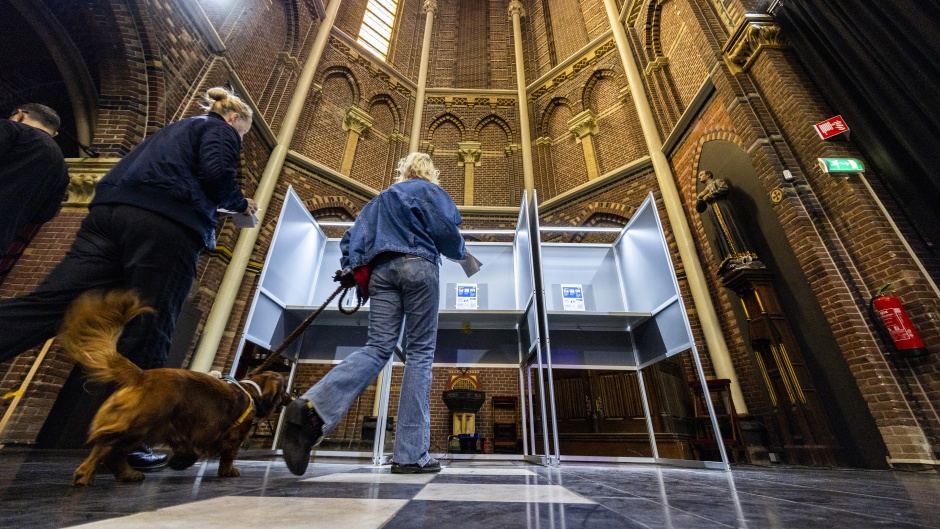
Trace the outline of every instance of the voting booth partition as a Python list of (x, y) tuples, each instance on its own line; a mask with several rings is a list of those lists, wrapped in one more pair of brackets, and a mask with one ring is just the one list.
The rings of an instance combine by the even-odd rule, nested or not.
[[(574, 460), (666, 463), (699, 467), (728, 469), (728, 462), (722, 442), (718, 440), (719, 462), (689, 460), (660, 457), (649, 402), (649, 389), (644, 381), (644, 369), (681, 353), (688, 352), (698, 380), (706, 385), (703, 369), (693, 337), (653, 195), (650, 193), (611, 244), (559, 243), (542, 243), (540, 234), (532, 246), (541, 322), (542, 359), (530, 358), (529, 373), (533, 364), (542, 365), (547, 372), (546, 420), (551, 424), (551, 443), (543, 443), (544, 462), (551, 463), (557, 460)], [(594, 456), (569, 452), (560, 453), (557, 412), (559, 403), (555, 394), (553, 370), (627, 371), (635, 374), (652, 457)], [(554, 228), (539, 228), (537, 199), (533, 196), (530, 215), (534, 234), (546, 233)], [(715, 431), (720, 433), (712, 404), (707, 400), (707, 408)], [(530, 443), (533, 454), (537, 445)]]
[[(482, 268), (470, 279), (458, 263), (445, 259), (440, 270), (439, 331), (433, 366), (482, 369), (493, 367), (518, 369), (524, 453), (521, 457), (546, 466), (583, 457), (559, 452), (552, 369), (594, 369), (635, 371), (640, 383), (652, 458), (586, 458), (592, 460), (660, 462), (728, 469), (727, 457), (719, 440), (721, 463), (659, 458), (642, 376), (642, 369), (681, 352), (690, 351), (699, 380), (706, 383), (652, 194), (648, 196), (612, 244), (541, 243), (536, 195), (523, 197), (512, 242), (467, 242), (467, 249), (482, 262)], [(292, 188), (288, 189), (239, 347), (239, 357), (247, 341), (272, 351), (337, 288), (332, 279), (340, 261), (339, 239), (327, 237)], [(333, 303), (283, 355), (294, 360), (289, 382), (293, 385), (297, 363), (336, 364), (366, 343), (369, 307), (368, 303), (352, 315), (343, 315)], [(374, 439), (371, 455), (375, 464), (388, 462), (391, 450), (385, 443), (390, 395), (392, 364), (403, 362), (407, 345), (400, 342), (395, 354), (379, 375)], [(368, 451), (317, 450), (317, 455), (368, 457)], [(711, 402), (706, 402), (715, 431), (719, 431)], [(472, 458), (505, 458), (513, 456), (474, 454)]]

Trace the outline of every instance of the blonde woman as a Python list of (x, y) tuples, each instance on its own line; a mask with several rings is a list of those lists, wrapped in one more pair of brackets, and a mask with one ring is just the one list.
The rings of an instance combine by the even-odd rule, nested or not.
[[(204, 248), (213, 248), (218, 207), (249, 214), (258, 209), (252, 200), (245, 198), (236, 181), (241, 139), (251, 126), (252, 112), (244, 102), (224, 88), (211, 88), (206, 95), (206, 114), (172, 123), (147, 138), (117, 163), (102, 179), (72, 246), (62, 261), (31, 295), (0, 301), (0, 361), (6, 360), (53, 337), (68, 305), (86, 289), (135, 288), (156, 312), (134, 319), (125, 331), (116, 348), (143, 369), (162, 367), (166, 361), (176, 320), (194, 279), (198, 256)], [(128, 455), (129, 465), (139, 470), (153, 470), (166, 465), (167, 457), (144, 448)]]
[(311, 451), (340, 421), (356, 398), (373, 382), (392, 354), (404, 321), (405, 365), (397, 418), (392, 474), (433, 473), (441, 471), (440, 463), (430, 456), (430, 421), (429, 408), (432, 362), (436, 344), (439, 296), (439, 267), (441, 255), (457, 260), (466, 258), (464, 242), (458, 230), (461, 218), (452, 199), (438, 184), (438, 172), (427, 154), (415, 152), (398, 162), (398, 181), (367, 204), (341, 241), (342, 270), (335, 278), (345, 286), (359, 285), (371, 298), (370, 319), (367, 344), (344, 360), (308, 391), (285, 409), (286, 427), (282, 446), (286, 463), (292, 473), (302, 475), (308, 466)]

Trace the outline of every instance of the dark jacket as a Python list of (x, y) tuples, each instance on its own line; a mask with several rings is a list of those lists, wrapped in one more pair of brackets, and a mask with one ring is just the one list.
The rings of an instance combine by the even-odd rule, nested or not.
[(459, 260), (466, 257), (464, 241), (458, 229), (462, 219), (452, 199), (440, 186), (419, 178), (414, 178), (393, 185), (383, 191), (363, 208), (352, 227), (343, 236), (340, 246), (342, 252), (341, 265), (345, 271), (370, 263), (379, 253), (394, 252), (416, 255), (438, 264), (441, 254), (452, 259)]
[(103, 204), (124, 204), (146, 209), (175, 220), (196, 233), (210, 249), (214, 247), (214, 231), (219, 207), (242, 213), (249, 206), (236, 181), (241, 140), (234, 127), (225, 122), (220, 114), (210, 113), (208, 115), (192, 117), (170, 124), (147, 138), (112, 168), (99, 183), (91, 207)]
[(25, 226), (43, 223), (53, 218), (61, 206), (69, 179), (66, 165), (61, 150), (49, 134), (37, 128), (10, 120), (0, 120), (0, 254), (4, 253), (10, 246), (14, 238)]

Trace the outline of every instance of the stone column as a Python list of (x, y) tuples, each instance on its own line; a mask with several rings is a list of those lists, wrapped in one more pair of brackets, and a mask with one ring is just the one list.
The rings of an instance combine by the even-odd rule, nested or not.
[(522, 3), (518, 0), (511, 0), (508, 7), (508, 12), (513, 24), (513, 31), (514, 51), (519, 107), (520, 129), (523, 167), (524, 186), (530, 199), (534, 190), (534, 175), (532, 158), (525, 76), (524, 67), (524, 58), (522, 44), (521, 25), (520, 18), (526, 14)]
[(599, 176), (598, 166), (593, 141), (593, 135), (598, 133), (596, 118), (592, 110), (588, 109), (578, 114), (568, 121), (569, 129), (575, 136), (577, 142), (582, 145), (588, 177), (589, 181), (595, 179)]
[(662, 150), (662, 142), (650, 104), (647, 98), (641, 75), (628, 41), (625, 29), (619, 18), (619, 12), (615, 0), (603, 0), (608, 17), (630, 87), (630, 93), (636, 107), (641, 127), (657, 180), (682, 263), (685, 270), (694, 305), (701, 325), (708, 351), (718, 378), (729, 379), (733, 403), (738, 413), (742, 415), (748, 413), (743, 396), (708, 288), (704, 273), (695, 248), (688, 220), (682, 208), (682, 200), (675, 182), (669, 162)]
[(465, 175), (464, 198), (464, 206), (470, 206), (474, 205), (474, 167), (481, 165), (482, 145), (480, 142), (467, 141), (469, 142), (458, 142), (458, 165), (463, 165)]
[[(331, 0), (327, 7), (325, 17), (320, 23), (317, 34), (302, 70), (277, 136), (277, 144), (270, 155), (253, 199), (259, 207), (259, 226), (263, 226), (268, 207), (280, 174), (321, 57), (325, 49), (342, 0)], [(205, 325), (199, 345), (190, 362), (190, 369), (205, 372), (211, 370), (237, 295), (243, 282), (246, 269), (261, 229), (242, 229), (230, 262), (227, 267)]]
[(409, 153), (418, 151), (419, 146), (427, 79), (430, 48), (433, 20), (436, 15), (437, 7), (437, 0), (424, 0), (422, 10), (426, 14), (424, 35), (422, 45), (422, 53), (420, 61), (419, 75), (417, 84), (416, 99), (411, 132), (409, 143)]
[(372, 127), (373, 119), (368, 113), (357, 106), (353, 106), (347, 110), (343, 123), (343, 129), (348, 132), (346, 145), (340, 169), (340, 173), (349, 177), (359, 139), (363, 133)]

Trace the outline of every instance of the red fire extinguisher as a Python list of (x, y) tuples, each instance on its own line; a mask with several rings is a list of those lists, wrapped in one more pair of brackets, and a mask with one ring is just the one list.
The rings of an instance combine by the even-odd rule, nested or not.
[(899, 299), (885, 294), (891, 285), (889, 284), (881, 288), (876, 295), (870, 302), (870, 308), (880, 316), (881, 324), (890, 336), (892, 342), (899, 353), (910, 358), (922, 356), (928, 354), (926, 347), (910, 320)]

